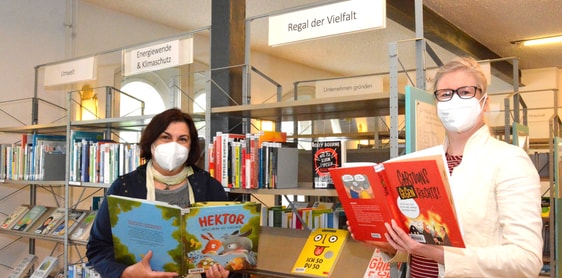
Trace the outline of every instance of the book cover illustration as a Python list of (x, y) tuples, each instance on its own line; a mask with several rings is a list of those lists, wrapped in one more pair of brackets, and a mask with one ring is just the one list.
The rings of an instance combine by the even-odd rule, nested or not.
[[(71, 234), (73, 230), (80, 222), (86, 215), (87, 213), (86, 211), (78, 210), (74, 210), (69, 213), (68, 217), (68, 221), (70, 224), (67, 229), (65, 229), (66, 225), (64, 219), (60, 222), (56, 228), (52, 231), (51, 235), (54, 236), (64, 236), (64, 235), (68, 229), (69, 233), (70, 234)], [(92, 219), (90, 220), (93, 220), (93, 216)]]
[(292, 269), (292, 273), (323, 277), (329, 277), (337, 261), (347, 239), (348, 235), (348, 230), (319, 228), (311, 231)]
[(386, 242), (384, 235), (386, 232), (385, 221), (390, 223), (393, 213), (390, 207), (387, 203), (387, 198), (383, 187), (380, 186), (381, 182), (374, 168), (374, 163), (366, 163), (352, 164), (350, 163), (341, 168), (335, 168), (331, 170), (332, 176), (334, 177), (335, 187), (348, 221), (357, 240), (369, 240)]
[(161, 202), (155, 202), (118, 196), (108, 196), (108, 203), (111, 213), (110, 217), (112, 228), (116, 260), (128, 265), (138, 262), (147, 251), (152, 250), (154, 254), (150, 264), (153, 270), (176, 272), (183, 276), (194, 273), (202, 273), (208, 268), (217, 263), (222, 265), (229, 270), (237, 270), (255, 267), (257, 263), (258, 240), (260, 228), (260, 205), (252, 202), (241, 203), (229, 202), (219, 202), (197, 203), (193, 207), (184, 209)]
[(25, 214), (12, 228), (12, 230), (21, 231), (25, 232), (26, 231), (37, 221), (40, 216), (44, 214), (47, 210), (46, 206), (36, 205)]
[[(85, 215), (78, 216), (78, 218), (83, 217), (82, 221), (77, 220), (74, 224), (77, 227), (73, 228), (72, 227), (72, 226), (69, 227), (70, 239), (75, 240), (81, 240), (85, 241), (89, 239), (90, 230), (92, 226), (97, 213), (97, 211), (90, 211), (83, 214)], [(64, 228), (62, 234), (63, 236), (64, 234)], [(70, 220), (70, 215), (69, 218)]]
[(66, 211), (64, 208), (55, 208), (52, 212), (43, 222), (40, 226), (38, 226), (34, 232), (37, 234), (41, 234), (46, 235), (50, 233), (61, 221), (64, 221), (64, 219)]
[(8, 277), (9, 278), (21, 278), (26, 277), (26, 276), (31, 268), (32, 264), (37, 260), (37, 256), (32, 254), (29, 254), (21, 260), (19, 264), (15, 267)]
[(20, 205), (14, 209), (2, 223), (0, 226), (0, 228), (5, 229), (11, 229), (17, 222), (22, 217), (29, 211), (29, 207), (25, 205)]
[[(375, 248), (368, 266), (364, 274), (363, 278), (391, 278), (391, 266), (389, 262), (385, 262), (382, 257), (380, 249)], [(396, 263), (396, 267), (399, 269), (401, 265), (400, 263)]]
[(450, 191), (447, 168), (442, 146), (432, 148), (413, 153), (378, 164), (368, 164), (364, 163), (350, 164), (346, 167), (330, 170), (335, 177), (336, 185), (336, 190), (356, 239), (386, 242), (384, 235), (386, 231), (384, 223), (390, 223), (391, 219), (396, 219), (398, 224), (414, 239), (422, 243), (460, 247), (465, 247)]
[(341, 167), (343, 162), (342, 141), (312, 141), (312, 159), (313, 165), (312, 169), (313, 181), (313, 188), (320, 189), (334, 188), (334, 184), (330, 174), (329, 169), (334, 168)]
[(57, 265), (58, 259), (57, 257), (50, 256), (46, 256), (41, 263), (33, 273), (30, 277), (31, 278), (47, 278), (51, 272), (53, 272)]
[(444, 168), (438, 165), (438, 160), (420, 160), (416, 161), (399, 161), (383, 163), (386, 183), (392, 193), (393, 200), (403, 216), (403, 222), (413, 239), (421, 243), (460, 247), (465, 247), (448, 183)]

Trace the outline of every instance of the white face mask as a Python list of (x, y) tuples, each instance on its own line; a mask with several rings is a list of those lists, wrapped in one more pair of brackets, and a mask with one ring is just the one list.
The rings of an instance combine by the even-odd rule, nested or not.
[(454, 131), (460, 133), (464, 132), (474, 127), (482, 112), (482, 108), (479, 101), (486, 100), (487, 96), (486, 94), (479, 100), (475, 98), (467, 99), (462, 99), (455, 94), (450, 101), (442, 102), (437, 102), (437, 110), (438, 116), (445, 128), (449, 131)]
[(156, 163), (162, 168), (166, 170), (171, 171), (183, 165), (187, 159), (189, 151), (186, 147), (174, 142), (169, 143), (161, 144), (153, 148), (153, 157)]

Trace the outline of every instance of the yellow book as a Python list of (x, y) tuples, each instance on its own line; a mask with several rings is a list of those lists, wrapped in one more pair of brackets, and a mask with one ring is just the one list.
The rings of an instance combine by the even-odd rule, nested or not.
[(292, 269), (292, 273), (320, 277), (329, 277), (337, 261), (347, 239), (348, 235), (348, 230), (334, 229), (320, 228), (311, 231), (303, 248), (302, 249), (296, 262)]

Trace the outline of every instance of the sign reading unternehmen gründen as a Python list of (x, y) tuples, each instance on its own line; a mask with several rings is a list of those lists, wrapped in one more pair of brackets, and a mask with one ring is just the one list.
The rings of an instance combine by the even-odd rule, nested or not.
[(347, 33), (386, 27), (386, 1), (382, 0), (351, 0), (293, 12), (269, 17), (269, 46), (279, 45), (293, 42)]
[(176, 40), (145, 46), (138, 48), (125, 50), (123, 54), (123, 71), (125, 76), (154, 71), (191, 63), (193, 62), (193, 39), (191, 38), (180, 40)]

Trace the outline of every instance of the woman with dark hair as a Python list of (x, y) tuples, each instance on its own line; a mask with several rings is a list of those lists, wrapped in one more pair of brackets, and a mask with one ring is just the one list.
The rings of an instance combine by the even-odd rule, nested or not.
[[(201, 154), (197, 130), (191, 117), (179, 109), (173, 108), (156, 115), (146, 127), (142, 134), (140, 142), (141, 156), (148, 162), (135, 170), (116, 179), (107, 191), (107, 195), (118, 195), (142, 199), (163, 201), (183, 207), (186, 207), (195, 202), (212, 201), (227, 201), (227, 196), (222, 185), (207, 172), (195, 165)], [(103, 200), (92, 227), (86, 253), (89, 261), (102, 277), (176, 277), (177, 273), (152, 271), (149, 264), (152, 254), (151, 250), (145, 254), (144, 259), (135, 264), (128, 266), (115, 261), (111, 227), (107, 202)], [(225, 270), (222, 275), (208, 275), (216, 277), (229, 275)]]

